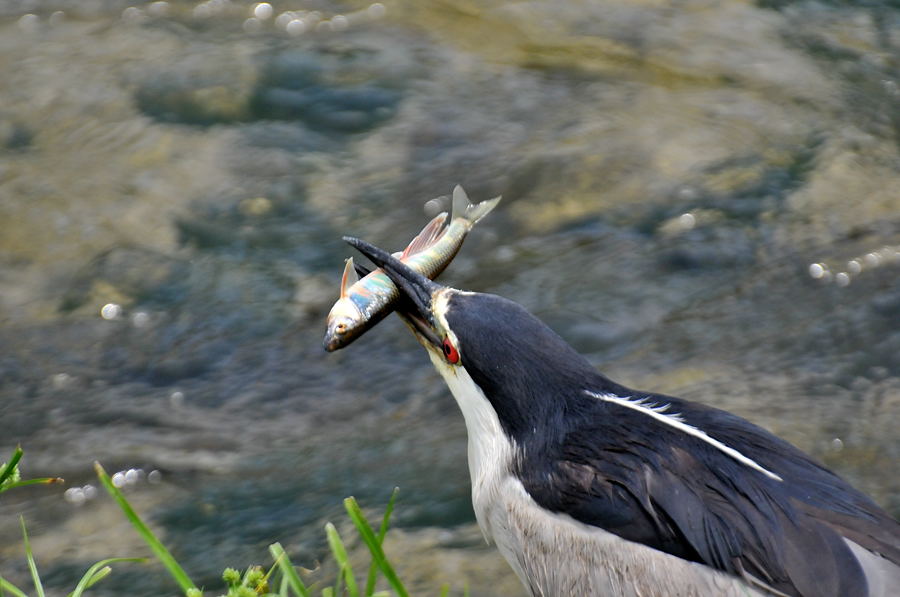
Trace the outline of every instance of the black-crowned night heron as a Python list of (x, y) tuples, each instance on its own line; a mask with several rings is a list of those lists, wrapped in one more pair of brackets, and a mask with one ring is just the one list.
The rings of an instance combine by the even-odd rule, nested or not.
[(900, 593), (900, 525), (862, 493), (787, 442), (734, 414), (682, 399), (629, 389), (606, 378), (548, 327), (516, 303), (494, 295), (460, 291), (434, 283), (374, 246), (350, 237), (348, 241), (386, 271), (407, 300), (399, 311), (452, 391), (466, 421), (473, 505), (478, 522), (487, 539), (493, 541), (532, 595), (560, 597), (598, 595), (656, 596), (793, 595), (808, 597), (897, 597)]

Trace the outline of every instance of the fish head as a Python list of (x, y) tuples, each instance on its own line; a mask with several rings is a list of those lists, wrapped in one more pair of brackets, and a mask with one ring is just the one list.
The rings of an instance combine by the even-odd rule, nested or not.
[(349, 297), (343, 296), (334, 304), (327, 317), (326, 324), (327, 328), (323, 344), (326, 351), (331, 352), (343, 347), (353, 341), (364, 330), (359, 324), (364, 317), (356, 305)]
[(363, 332), (365, 320), (363, 314), (357, 305), (352, 299), (354, 286), (360, 281), (352, 257), (346, 260), (341, 282), (340, 296), (328, 314), (326, 322), (327, 329), (323, 344), (326, 351), (331, 352), (345, 346), (351, 342)]

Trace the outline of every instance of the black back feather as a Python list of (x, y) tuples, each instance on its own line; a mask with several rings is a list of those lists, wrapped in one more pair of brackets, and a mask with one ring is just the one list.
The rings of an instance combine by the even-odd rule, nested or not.
[[(462, 364), (490, 401), (505, 431), (519, 449), (514, 471), (534, 500), (544, 508), (673, 555), (742, 577), (750, 576), (785, 594), (809, 597), (866, 597), (867, 587), (862, 568), (844, 541), (844, 537), (900, 565), (900, 525), (862, 493), (784, 440), (733, 414), (678, 398), (631, 390), (604, 377), (554, 332), (516, 303), (493, 295), (460, 293), (452, 296), (446, 317), (458, 340)], [(668, 414), (678, 413), (681, 419), (781, 477), (781, 482), (731, 457), (709, 443), (636, 410), (588, 395), (587, 391), (646, 401), (650, 404), (669, 405)]]

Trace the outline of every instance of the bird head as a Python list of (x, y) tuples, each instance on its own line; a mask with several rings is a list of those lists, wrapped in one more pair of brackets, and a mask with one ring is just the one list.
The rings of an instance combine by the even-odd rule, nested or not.
[(369, 258), (388, 275), (400, 291), (403, 301), (398, 311), (413, 331), (419, 341), (428, 351), (433, 360), (443, 361), (449, 366), (460, 366), (459, 339), (447, 321), (448, 307), (451, 294), (460, 292), (434, 282), (406, 265), (388, 252), (359, 239), (346, 237), (345, 240)]
[(345, 238), (347, 242), (364, 254), (386, 273), (399, 289), (403, 300), (397, 310), (428, 352), (432, 362), (451, 387), (458, 401), (464, 402), (457, 393), (481, 394), (489, 402), (509, 434), (539, 427), (571, 397), (583, 394), (582, 389), (609, 382), (597, 373), (589, 362), (546, 325), (517, 303), (496, 295), (457, 290), (437, 283), (418, 273), (387, 252), (359, 239)]

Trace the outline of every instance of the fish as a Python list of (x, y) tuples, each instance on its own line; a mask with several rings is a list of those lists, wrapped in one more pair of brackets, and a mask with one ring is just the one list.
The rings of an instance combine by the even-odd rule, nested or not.
[[(393, 311), (401, 293), (387, 275), (379, 268), (369, 272), (354, 263), (352, 257), (346, 260), (341, 282), (340, 295), (327, 316), (327, 329), (323, 343), (326, 351), (331, 352), (347, 346)], [(498, 196), (473, 205), (461, 186), (457, 185), (453, 190), (451, 216), (443, 211), (432, 219), (402, 252), (393, 254), (409, 267), (431, 279), (436, 278), (454, 258), (472, 227), (492, 210), (502, 198)]]

